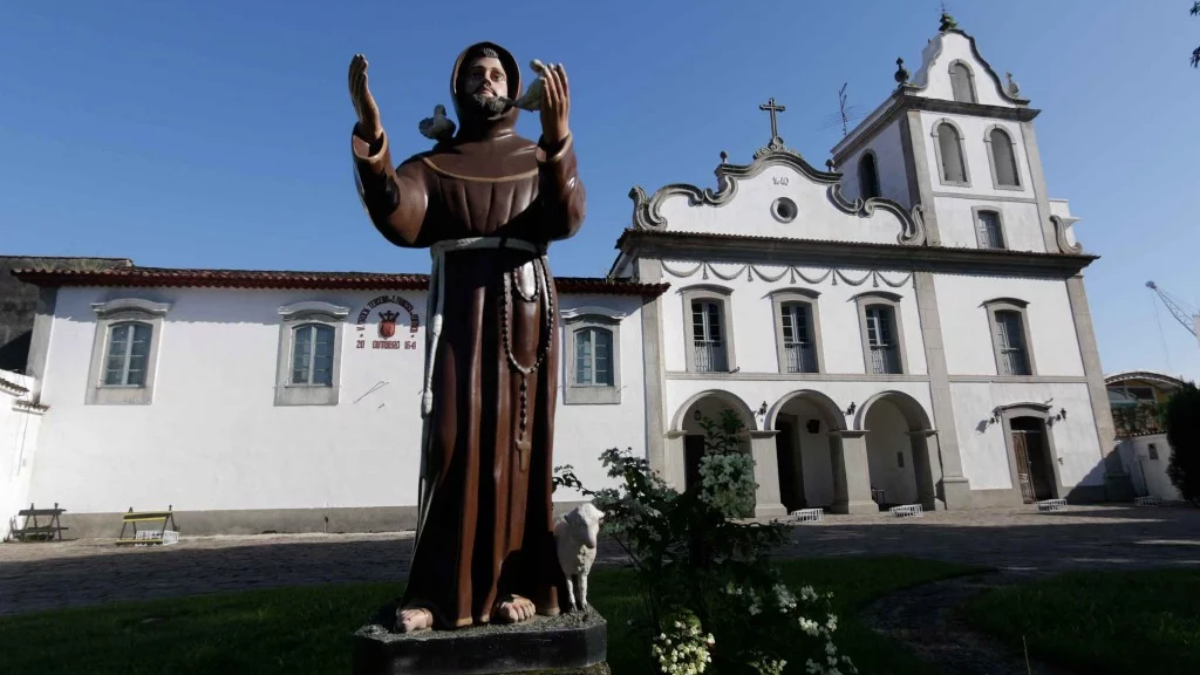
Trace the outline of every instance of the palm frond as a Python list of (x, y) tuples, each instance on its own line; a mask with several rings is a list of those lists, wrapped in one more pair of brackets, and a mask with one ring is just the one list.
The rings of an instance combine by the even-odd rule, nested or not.
[(1191, 58), (1191, 65), (1195, 68), (1200, 67), (1200, 48), (1193, 51)]

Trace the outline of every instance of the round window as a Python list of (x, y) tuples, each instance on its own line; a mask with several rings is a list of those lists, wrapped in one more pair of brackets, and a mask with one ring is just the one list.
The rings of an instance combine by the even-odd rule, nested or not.
[(782, 222), (790, 222), (795, 219), (798, 214), (798, 207), (794, 201), (785, 197), (776, 199), (772, 204), (771, 209), (772, 215), (778, 220)]

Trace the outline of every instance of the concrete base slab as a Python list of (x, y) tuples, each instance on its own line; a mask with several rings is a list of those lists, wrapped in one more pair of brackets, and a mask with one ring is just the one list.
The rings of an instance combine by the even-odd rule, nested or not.
[(521, 624), (497, 624), (442, 631), (426, 631), (413, 634), (394, 633), (396, 606), (394, 602), (379, 609), (372, 621), (354, 633), (353, 675), (496, 675), (505, 674), (606, 675), (609, 671), (606, 661), (607, 643), (606, 621), (593, 609), (568, 613), (555, 617), (537, 617)]
[(878, 504), (872, 501), (853, 501), (845, 504), (835, 504), (830, 507), (831, 512), (837, 514), (862, 515), (876, 513), (881, 513), (880, 509)]
[(769, 518), (784, 517), (789, 514), (785, 506), (781, 504), (756, 504), (754, 518)]

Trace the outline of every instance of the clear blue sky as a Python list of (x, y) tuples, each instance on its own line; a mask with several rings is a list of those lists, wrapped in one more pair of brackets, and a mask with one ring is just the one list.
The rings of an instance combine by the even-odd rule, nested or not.
[[(629, 188), (681, 181), (710, 186), (721, 149), (742, 164), (769, 138), (768, 119), (756, 106), (772, 95), (789, 108), (781, 117), (781, 135), (820, 167), (842, 132), (821, 126), (837, 106), (837, 89), (848, 81), (851, 103), (869, 111), (892, 89), (895, 57), (903, 56), (914, 72), (939, 20), (935, 0), (678, 2), (609, 0), (586, 2), (318, 2), (314, 1), (74, 2), (5, 2), (0, 15), (0, 253), (129, 257), (146, 266), (426, 272), (428, 254), (391, 248), (370, 226), (353, 190), (348, 136), (354, 117), (346, 92), (347, 62), (356, 51), (369, 56), (371, 81), (398, 156), (428, 147), (415, 125), (437, 103), (448, 103), (448, 72), (457, 53), (472, 41), (491, 39), (513, 50), (523, 64), (534, 57), (566, 63), (573, 94), (572, 126), (589, 195), (588, 218), (581, 235), (552, 249), (552, 266), (558, 275), (603, 275), (612, 260), (615, 239), (630, 220)], [(1146, 279), (1200, 306), (1200, 233), (1196, 213), (1200, 75), (1186, 60), (1200, 40), (1200, 19), (1188, 16), (1189, 1), (1120, 2), (1019, 0), (996, 2), (954, 0), (950, 10), (998, 71), (1011, 70), (1041, 114), (1036, 123), (1051, 196), (1070, 199), (1081, 241), (1102, 258), (1087, 271), (1087, 285), (1105, 369), (1168, 368), (1200, 380), (1200, 345), (1160, 310), (1165, 348)], [(538, 134), (536, 117), (526, 115), (519, 128), (527, 137)]]

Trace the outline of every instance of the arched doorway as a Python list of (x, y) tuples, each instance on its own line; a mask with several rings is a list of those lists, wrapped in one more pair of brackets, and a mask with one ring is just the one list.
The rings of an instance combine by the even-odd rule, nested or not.
[(804, 508), (832, 508), (837, 496), (835, 465), (841, 439), (830, 433), (845, 429), (844, 417), (835, 403), (823, 393), (810, 390), (803, 390), (790, 393), (781, 399), (768, 414), (767, 427), (778, 432), (775, 439), (780, 500), (788, 512)]
[(906, 393), (893, 391), (879, 394), (869, 399), (860, 411), (858, 418), (858, 427), (866, 432), (866, 447), (872, 498), (882, 509), (903, 504), (921, 504), (925, 509), (932, 510), (936, 508), (934, 475), (936, 462), (931, 459), (928, 440), (934, 433), (927, 414), (921, 404)]
[(705, 419), (719, 422), (724, 414), (731, 413), (742, 423), (743, 430), (739, 437), (738, 448), (749, 455), (751, 449), (749, 432), (756, 429), (753, 413), (741, 399), (731, 393), (719, 390), (709, 390), (693, 396), (677, 411), (673, 421), (671, 436), (675, 446), (668, 459), (668, 482), (679, 490), (688, 490), (700, 485), (700, 461), (706, 450), (706, 431), (703, 425)]

